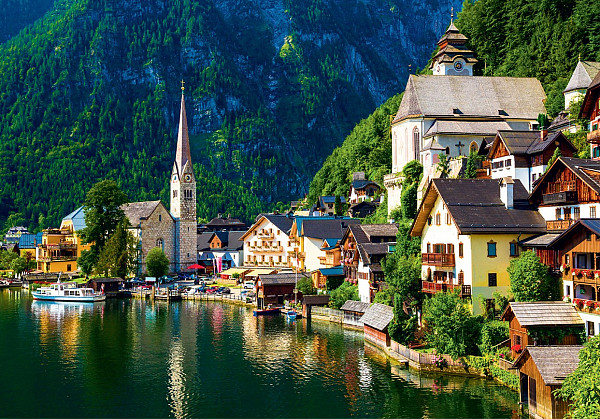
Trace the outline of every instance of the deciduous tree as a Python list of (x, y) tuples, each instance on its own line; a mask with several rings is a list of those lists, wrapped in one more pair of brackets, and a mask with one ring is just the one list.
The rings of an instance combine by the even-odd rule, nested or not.
[(521, 252), (521, 254), (518, 258), (511, 260), (510, 264), (507, 270), (510, 276), (510, 285), (515, 301), (520, 302), (526, 302), (556, 300), (560, 299), (560, 293), (558, 280), (550, 274), (548, 267), (542, 263), (537, 255), (532, 251)]
[(163, 276), (168, 273), (170, 260), (169, 260), (162, 249), (158, 247), (153, 247), (148, 253), (146, 260), (146, 264), (147, 270), (150, 276), (154, 277), (159, 278)]

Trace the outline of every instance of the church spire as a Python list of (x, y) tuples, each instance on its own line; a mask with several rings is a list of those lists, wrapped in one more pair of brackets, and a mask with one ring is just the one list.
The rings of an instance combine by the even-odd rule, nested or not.
[(175, 163), (180, 176), (186, 163), (189, 162), (191, 166), (191, 159), (186, 112), (184, 94), (184, 82), (183, 79), (181, 88), (182, 92), (181, 100), (180, 115), (176, 155)]

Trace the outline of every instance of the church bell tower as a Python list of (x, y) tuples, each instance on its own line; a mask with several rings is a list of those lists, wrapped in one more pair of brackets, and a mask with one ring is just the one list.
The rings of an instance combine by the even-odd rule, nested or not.
[(443, 37), (438, 41), (439, 51), (433, 59), (431, 66), (434, 75), (456, 75), (473, 76), (473, 65), (478, 62), (473, 51), (469, 50), (466, 46), (467, 37), (460, 33), (453, 22), (453, 8), (451, 14), (451, 22)]
[(196, 207), (196, 183), (191, 158), (186, 113), (184, 95), (184, 86), (182, 81), (182, 91), (176, 155), (171, 175), (170, 186), (170, 211), (175, 221), (175, 268), (178, 272), (197, 262), (197, 230)]

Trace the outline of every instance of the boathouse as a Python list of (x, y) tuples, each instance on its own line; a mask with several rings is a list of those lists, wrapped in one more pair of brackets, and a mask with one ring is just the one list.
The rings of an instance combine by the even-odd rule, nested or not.
[(557, 399), (553, 392), (561, 387), (565, 378), (577, 368), (579, 360), (578, 356), (582, 346), (576, 345), (562, 345), (558, 346), (528, 346), (515, 361), (514, 366), (519, 372), (520, 402), (529, 407), (529, 415), (535, 418), (552, 419), (561, 419), (567, 414), (570, 401)]
[(393, 308), (379, 303), (374, 303), (366, 310), (364, 315), (359, 319), (364, 325), (364, 331), (365, 339), (373, 343), (378, 346), (385, 347), (389, 347), (391, 343), (391, 339), (388, 330), (388, 326), (393, 317)]
[(343, 324), (362, 328), (364, 325), (361, 318), (369, 307), (369, 303), (358, 301), (348, 300), (342, 305), (341, 310), (344, 315), (343, 320)]
[[(302, 273), (276, 273), (274, 274), (259, 274), (256, 284), (257, 294), (257, 303), (259, 310), (270, 305), (283, 305), (285, 300), (292, 301), (295, 297), (294, 291), (298, 281), (308, 276)], [(297, 292), (298, 299), (302, 299), (302, 294)]]
[(87, 286), (94, 289), (95, 292), (102, 292), (102, 286), (104, 286), (104, 293), (108, 296), (116, 296), (119, 292), (119, 290), (124, 281), (119, 278), (94, 278), (87, 281)]
[[(509, 335), (513, 357), (515, 358), (527, 347), (533, 345), (573, 345), (578, 344), (578, 334), (584, 330), (584, 323), (572, 304), (554, 301), (544, 302), (511, 302), (502, 315), (502, 320), (509, 322)], [(552, 329), (556, 330), (556, 333), (552, 333)]]

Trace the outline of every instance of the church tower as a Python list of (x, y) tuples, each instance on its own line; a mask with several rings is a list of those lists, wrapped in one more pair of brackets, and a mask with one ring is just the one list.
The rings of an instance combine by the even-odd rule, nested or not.
[(178, 272), (197, 262), (197, 230), (196, 207), (196, 181), (192, 165), (190, 150), (184, 94), (184, 87), (182, 82), (182, 93), (178, 134), (176, 154), (170, 181), (170, 211), (175, 221), (175, 252), (174, 256), (175, 268)]
[(433, 75), (458, 75), (473, 76), (473, 65), (478, 61), (475, 57), (474, 52), (468, 49), (466, 46), (467, 37), (461, 34), (453, 23), (453, 9), (452, 11), (450, 25), (440, 40), (438, 41), (439, 51), (433, 59), (430, 69), (433, 69)]

